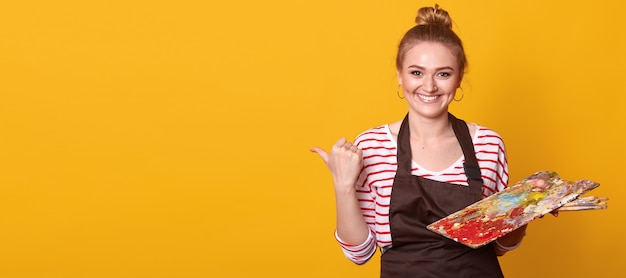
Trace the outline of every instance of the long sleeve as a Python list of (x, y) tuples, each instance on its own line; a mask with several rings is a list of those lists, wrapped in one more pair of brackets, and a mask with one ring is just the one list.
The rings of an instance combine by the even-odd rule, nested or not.
[(347, 244), (340, 239), (336, 231), (335, 231), (334, 235), (342, 250), (345, 256), (351, 261), (358, 265), (364, 264), (371, 259), (376, 250), (376, 241), (374, 233), (370, 229), (370, 232), (365, 242), (361, 244), (357, 245), (353, 245)]

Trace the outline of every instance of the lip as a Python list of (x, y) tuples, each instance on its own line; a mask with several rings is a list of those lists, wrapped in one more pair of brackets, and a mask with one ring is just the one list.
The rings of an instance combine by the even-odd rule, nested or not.
[(416, 94), (421, 101), (428, 103), (437, 101), (441, 96), (442, 95), (431, 95), (419, 94), (420, 93)]

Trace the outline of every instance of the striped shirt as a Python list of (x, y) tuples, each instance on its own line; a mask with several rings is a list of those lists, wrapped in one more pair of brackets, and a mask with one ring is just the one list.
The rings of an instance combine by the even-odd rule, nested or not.
[[(382, 247), (390, 245), (392, 241), (389, 224), (389, 208), (392, 186), (397, 169), (397, 143), (391, 133), (388, 125), (383, 125), (368, 130), (358, 135), (354, 143), (363, 151), (363, 168), (357, 182), (357, 196), (362, 213), (370, 230), (370, 234), (364, 243), (357, 245), (350, 245), (343, 242), (335, 231), (335, 236), (347, 258), (357, 264), (362, 264), (368, 261), (375, 252), (377, 246)], [(472, 138), (476, 155), (481, 171), (484, 184), (482, 190), (483, 198), (500, 191), (506, 187), (509, 178), (507, 158), (504, 143), (499, 134), (490, 129), (476, 125), (476, 131)], [(413, 175), (437, 181), (455, 184), (462, 186), (468, 186), (467, 179), (463, 168), (464, 156), (462, 156), (446, 169), (439, 172), (435, 172), (425, 169), (413, 161), (411, 166)]]

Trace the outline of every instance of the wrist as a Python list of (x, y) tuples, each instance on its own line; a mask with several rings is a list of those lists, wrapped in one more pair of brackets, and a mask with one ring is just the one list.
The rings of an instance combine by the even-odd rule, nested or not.
[(522, 240), (513, 245), (505, 245), (501, 244), (499, 240), (495, 240), (496, 248), (500, 250), (501, 251), (507, 252), (513, 250), (517, 248), (521, 245)]
[(526, 231), (527, 225), (524, 225), (504, 236), (496, 240), (498, 244), (499, 245), (503, 247), (513, 247), (519, 245), (526, 234)]
[(334, 188), (335, 190), (335, 194), (339, 196), (339, 195), (348, 196), (352, 196), (356, 194), (356, 190), (354, 185), (338, 185), (336, 184)]

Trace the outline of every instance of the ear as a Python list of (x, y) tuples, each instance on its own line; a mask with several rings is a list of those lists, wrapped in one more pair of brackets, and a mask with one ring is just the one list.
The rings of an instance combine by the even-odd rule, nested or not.
[(396, 72), (397, 74), (398, 84), (401, 85), (402, 85), (401, 76), (400, 70), (397, 70)]

